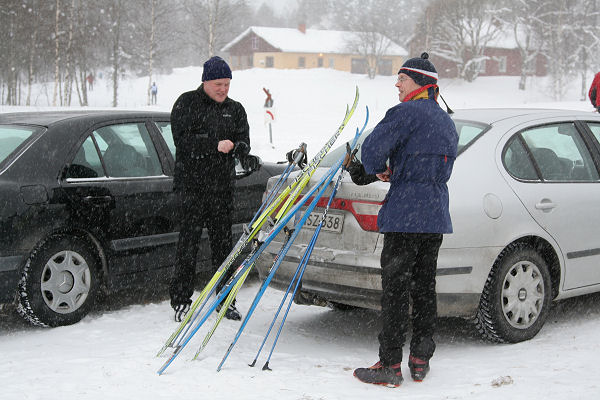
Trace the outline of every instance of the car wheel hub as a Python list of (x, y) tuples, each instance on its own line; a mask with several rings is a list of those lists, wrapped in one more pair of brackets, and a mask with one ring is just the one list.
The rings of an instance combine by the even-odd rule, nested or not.
[(61, 275), (61, 279), (59, 280), (63, 281), (58, 285), (58, 291), (63, 294), (67, 293), (73, 288), (74, 282), (74, 278), (72, 274), (68, 271), (62, 271), (60, 275)]
[(74, 312), (84, 304), (91, 289), (91, 275), (89, 267), (84, 258), (76, 252), (65, 250), (57, 253), (48, 260), (42, 271), (41, 286), (42, 297), (47, 306), (54, 311), (61, 314), (66, 314)]
[(544, 284), (541, 273), (538, 268), (534, 263), (527, 261), (522, 261), (513, 265), (508, 271), (505, 277), (501, 294), (502, 298), (502, 308), (503, 314), (508, 323), (512, 326), (519, 329), (526, 329), (532, 326), (539, 316), (542, 310), (544, 297)]

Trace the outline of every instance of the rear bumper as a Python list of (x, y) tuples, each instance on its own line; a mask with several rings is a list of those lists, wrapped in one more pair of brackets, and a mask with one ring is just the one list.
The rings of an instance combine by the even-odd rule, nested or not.
[[(336, 302), (371, 309), (380, 309), (381, 279), (378, 252), (369, 254), (337, 252), (330, 258), (327, 251), (314, 250), (302, 280), (302, 292), (316, 304), (322, 304), (327, 301)], [(483, 248), (481, 249), (442, 249), (438, 258), (437, 283), (438, 315), (448, 317), (473, 317), (477, 311), (482, 289), (494, 259), (498, 249)], [(304, 249), (291, 247), (270, 284), (281, 291), (286, 289), (299, 264)], [(273, 260), (267, 253), (260, 258), (257, 264), (257, 269), (261, 279), (267, 276)]]
[(24, 256), (8, 256), (6, 257), (0, 257), (0, 303), (11, 303), (14, 301), (17, 290), (17, 286), (20, 278), (20, 267), (24, 259)]

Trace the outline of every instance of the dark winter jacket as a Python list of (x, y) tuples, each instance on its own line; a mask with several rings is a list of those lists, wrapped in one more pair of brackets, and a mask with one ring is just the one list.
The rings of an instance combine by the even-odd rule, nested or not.
[(595, 108), (600, 109), (600, 72), (598, 72), (595, 76), (589, 90), (588, 96), (592, 104)]
[(367, 174), (384, 173), (388, 167), (387, 160), (392, 173), (390, 180), (390, 188), (378, 216), (378, 227), (381, 232), (426, 233), (452, 233), (452, 226), (449, 211), (449, 198), (447, 185), (457, 153), (458, 136), (454, 123), (446, 112), (434, 101), (437, 86), (425, 90), (425, 95), (409, 101), (405, 101), (390, 109), (363, 143), (361, 153), (364, 166)]
[[(236, 149), (243, 149), (241, 155), (246, 155), (250, 150), (249, 127), (245, 110), (241, 104), (229, 98), (220, 104), (206, 95), (202, 85), (196, 90), (184, 93), (177, 99), (171, 113), (171, 126), (176, 149), (176, 158), (174, 184), (174, 191), (202, 192), (206, 191), (233, 190), (235, 172), (233, 150), (227, 154), (217, 151), (218, 141), (229, 139), (236, 145)], [(241, 141), (248, 146), (240, 145)]]

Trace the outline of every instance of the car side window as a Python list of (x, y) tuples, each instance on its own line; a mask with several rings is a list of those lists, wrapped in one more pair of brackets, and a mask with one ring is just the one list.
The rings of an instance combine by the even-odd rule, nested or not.
[(156, 125), (161, 133), (172, 155), (175, 161), (176, 155), (176, 149), (171, 128), (171, 124), (168, 122), (156, 122)]
[(526, 143), (544, 181), (598, 181), (599, 175), (591, 156), (580, 134), (573, 123), (562, 123), (537, 127), (521, 132), (521, 135)]
[(470, 121), (454, 120), (455, 126), (459, 135), (458, 147), (457, 148), (458, 154), (460, 154), (462, 150), (476, 140), (489, 126), (474, 123)]
[(104, 172), (102, 166), (99, 156), (93, 141), (92, 136), (89, 135), (77, 152), (74, 158), (71, 162), (67, 170), (65, 177), (68, 178), (95, 178), (104, 176)]
[(97, 129), (93, 133), (97, 138), (107, 172), (109, 177), (134, 177), (157, 176), (162, 174), (162, 170), (159, 157), (144, 123), (128, 123), (106, 126)]
[(529, 156), (518, 135), (515, 135), (510, 141), (505, 151), (503, 158), (504, 165), (509, 173), (516, 178), (526, 180), (539, 180), (537, 173)]

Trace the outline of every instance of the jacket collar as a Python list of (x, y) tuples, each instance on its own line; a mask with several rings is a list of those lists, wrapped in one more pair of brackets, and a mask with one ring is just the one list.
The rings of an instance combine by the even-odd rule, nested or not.
[(410, 93), (406, 96), (403, 102), (415, 100), (426, 99), (434, 99), (437, 103), (437, 98), (439, 94), (439, 87), (434, 84), (430, 84), (421, 87)]

